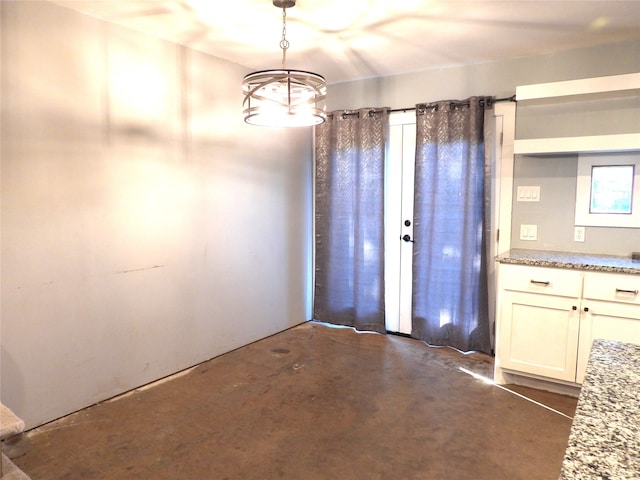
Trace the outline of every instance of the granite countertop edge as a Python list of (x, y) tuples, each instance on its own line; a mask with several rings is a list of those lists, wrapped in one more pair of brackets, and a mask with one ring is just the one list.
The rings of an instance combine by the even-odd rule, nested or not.
[(511, 249), (510, 251), (496, 256), (496, 260), (500, 263), (571, 269), (613, 273), (620, 273), (636, 275), (640, 275), (640, 261), (627, 257), (554, 251), (548, 251), (521, 249)]
[(640, 479), (640, 423), (637, 418), (640, 413), (637, 394), (640, 383), (640, 345), (601, 339), (596, 339), (593, 344), (585, 377), (578, 402), (561, 470), (560, 480), (585, 479)]

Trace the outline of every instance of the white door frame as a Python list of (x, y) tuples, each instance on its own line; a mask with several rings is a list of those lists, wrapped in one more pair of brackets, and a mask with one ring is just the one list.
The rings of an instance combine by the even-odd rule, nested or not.
[(493, 112), (493, 139), (491, 163), (492, 169), (492, 191), (491, 234), (488, 264), (487, 262), (488, 275), (489, 314), (493, 324), (491, 341), (494, 348), (496, 344), (496, 323), (498, 314), (496, 304), (500, 303), (498, 299), (499, 265), (495, 260), (496, 256), (505, 253), (510, 249), (511, 237), (511, 219), (513, 195), (514, 151), (516, 103), (509, 101), (495, 104)]

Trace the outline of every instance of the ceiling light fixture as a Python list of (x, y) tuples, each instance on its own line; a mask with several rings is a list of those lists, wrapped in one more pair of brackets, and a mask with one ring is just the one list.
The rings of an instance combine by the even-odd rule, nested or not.
[(280, 44), (282, 51), (282, 68), (278, 69), (253, 72), (245, 76), (242, 83), (242, 87), (244, 95), (243, 108), (244, 119), (246, 123), (262, 126), (285, 127), (311, 126), (323, 123), (326, 119), (325, 103), (326, 93), (326, 82), (323, 76), (311, 72), (285, 69), (286, 55), (289, 44), (286, 38), (286, 9), (295, 6), (297, 0), (273, 0), (273, 5), (282, 9), (283, 22), (282, 37)]

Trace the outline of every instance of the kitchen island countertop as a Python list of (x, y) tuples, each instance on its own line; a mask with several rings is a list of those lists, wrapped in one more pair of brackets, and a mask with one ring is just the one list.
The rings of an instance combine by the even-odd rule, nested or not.
[(596, 339), (593, 344), (570, 434), (559, 480), (590, 479), (640, 479), (640, 345), (608, 340)]

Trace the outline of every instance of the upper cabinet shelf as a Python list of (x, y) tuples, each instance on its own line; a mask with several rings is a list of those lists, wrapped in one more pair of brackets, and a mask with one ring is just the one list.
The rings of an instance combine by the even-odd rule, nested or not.
[[(522, 86), (516, 87), (516, 97), (519, 107), (526, 109), (530, 106), (541, 105), (552, 106), (556, 111), (564, 109), (567, 103), (576, 105), (580, 102), (589, 102), (595, 98), (624, 97), (625, 101), (635, 102), (640, 105), (640, 73), (566, 81)], [(635, 126), (636, 110), (632, 103), (627, 106), (626, 116), (631, 114), (631, 133), (620, 133), (606, 132), (607, 134), (596, 134), (581, 136), (555, 136), (542, 135), (546, 138), (534, 138), (516, 139), (514, 145), (514, 154), (562, 154), (588, 152), (640, 151), (640, 122)], [(558, 127), (571, 126), (574, 122), (568, 123), (558, 123)], [(546, 123), (536, 123), (545, 126), (548, 122), (545, 117), (538, 120)], [(547, 130), (556, 133), (556, 128)]]
[(518, 102), (523, 101), (592, 94), (612, 92), (619, 92), (631, 90), (640, 90), (640, 73), (628, 74), (557, 82), (520, 86), (516, 87), (516, 99)]
[(631, 151), (640, 150), (640, 133), (634, 133), (630, 134), (600, 135), (591, 136), (529, 139), (514, 140), (514, 154), (552, 154), (614, 152), (615, 151)]

